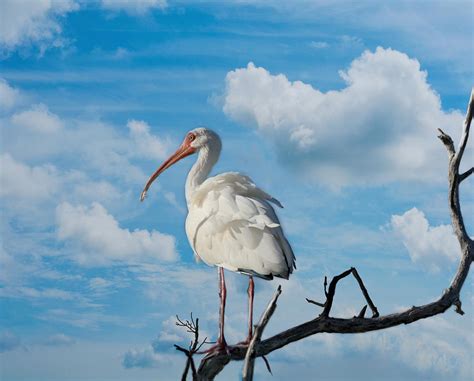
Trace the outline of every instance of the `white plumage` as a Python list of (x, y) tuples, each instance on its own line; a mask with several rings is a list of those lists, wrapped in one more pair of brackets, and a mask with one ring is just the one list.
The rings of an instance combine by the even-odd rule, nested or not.
[(186, 232), (191, 246), (196, 256), (207, 264), (220, 266), (226, 269), (270, 279), (274, 276), (282, 277), (287, 279), (293, 270), (295, 258), (291, 248), (283, 233), (280, 223), (271, 203), (281, 206), (278, 201), (256, 186), (249, 177), (238, 173), (228, 172), (207, 179), (192, 192), (188, 200), (189, 213), (186, 220)]
[(224, 323), (226, 292), (223, 268), (249, 275), (249, 308), (248, 335), (245, 342), (249, 343), (252, 336), (252, 315), (254, 291), (253, 275), (266, 279), (271, 279), (275, 276), (287, 279), (295, 267), (295, 256), (285, 236), (272, 204), (282, 207), (280, 202), (256, 186), (249, 177), (235, 172), (229, 172), (208, 178), (209, 173), (219, 158), (221, 147), (221, 140), (214, 131), (204, 128), (198, 128), (189, 132), (178, 150), (158, 168), (148, 181), (141, 195), (142, 202), (153, 181), (166, 169), (184, 157), (197, 152), (198, 158), (188, 174), (185, 190), (188, 209), (186, 224), (187, 237), (196, 257), (209, 265), (213, 265), (219, 267), (220, 307), (220, 330), (215, 349), (221, 350), (228, 349), (224, 337)]

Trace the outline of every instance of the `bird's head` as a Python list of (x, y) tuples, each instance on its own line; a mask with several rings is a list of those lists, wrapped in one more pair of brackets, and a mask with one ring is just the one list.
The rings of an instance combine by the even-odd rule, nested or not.
[(161, 165), (150, 177), (145, 186), (140, 197), (141, 202), (145, 199), (147, 191), (153, 182), (161, 173), (174, 164), (185, 157), (202, 150), (208, 154), (212, 152), (216, 161), (218, 157), (221, 149), (221, 141), (217, 133), (209, 129), (203, 127), (199, 127), (192, 130), (187, 133), (183, 141), (174, 154), (173, 154), (165, 161)]

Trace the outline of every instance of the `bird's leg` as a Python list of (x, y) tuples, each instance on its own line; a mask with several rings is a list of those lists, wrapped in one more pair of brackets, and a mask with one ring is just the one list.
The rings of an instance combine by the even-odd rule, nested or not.
[(248, 333), (246, 339), (243, 341), (238, 343), (237, 345), (246, 346), (248, 346), (253, 336), (253, 312), (254, 290), (254, 281), (252, 276), (249, 276), (249, 283), (247, 291), (248, 295)]
[(204, 353), (221, 352), (226, 351), (229, 355), (230, 349), (227, 344), (224, 335), (224, 321), (225, 315), (226, 293), (226, 288), (224, 274), (224, 270), (222, 267), (218, 267), (219, 281), (219, 294), (220, 300), (219, 323), (219, 335), (216, 343), (207, 349), (198, 353)]
[(219, 267), (219, 287), (220, 305), (219, 328), (219, 336), (216, 344), (220, 344), (226, 347), (226, 343), (224, 335), (224, 322), (225, 316), (226, 294), (226, 288), (224, 274), (224, 269), (221, 267)]
[(249, 284), (247, 292), (248, 292), (248, 335), (246, 341), (247, 344), (249, 344), (252, 338), (253, 334), (253, 311), (254, 289), (254, 281), (252, 276), (249, 276)]

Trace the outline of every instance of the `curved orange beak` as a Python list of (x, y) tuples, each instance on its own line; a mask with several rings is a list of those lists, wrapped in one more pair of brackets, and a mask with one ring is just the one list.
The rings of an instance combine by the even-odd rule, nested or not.
[(174, 154), (173, 154), (164, 162), (161, 165), (150, 177), (145, 186), (142, 192), (140, 197), (140, 201), (143, 201), (145, 198), (148, 190), (153, 182), (161, 173), (174, 164), (185, 157), (190, 155), (194, 153), (196, 149), (190, 145), (190, 143), (185, 140)]

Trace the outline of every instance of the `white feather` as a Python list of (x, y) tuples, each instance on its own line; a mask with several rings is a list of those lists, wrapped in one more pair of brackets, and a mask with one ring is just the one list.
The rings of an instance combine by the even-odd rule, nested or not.
[(189, 213), (186, 220), (186, 230), (189, 241), (196, 255), (209, 265), (221, 266), (232, 271), (246, 272), (265, 277), (277, 276), (287, 278), (295, 266), (295, 258), (292, 250), (285, 237), (279, 221), (270, 202), (282, 206), (278, 201), (256, 186), (249, 177), (233, 172), (221, 174), (207, 179), (190, 193), (188, 200)]

